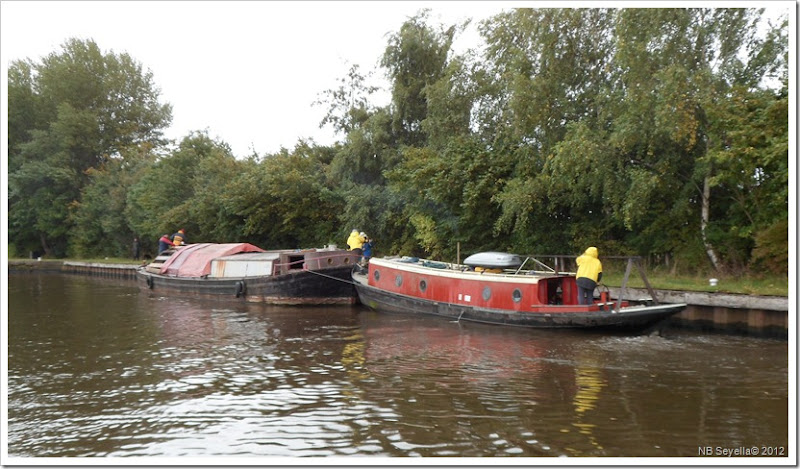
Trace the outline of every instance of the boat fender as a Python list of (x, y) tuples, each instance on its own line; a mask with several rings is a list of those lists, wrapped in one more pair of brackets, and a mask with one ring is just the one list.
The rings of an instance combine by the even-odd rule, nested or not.
[(149, 276), (149, 274), (146, 278), (146, 283), (149, 289), (153, 289), (153, 286), (154, 282), (152, 276)]
[(235, 297), (238, 298), (242, 296), (246, 293), (246, 287), (244, 282), (242, 281), (237, 281), (235, 285)]

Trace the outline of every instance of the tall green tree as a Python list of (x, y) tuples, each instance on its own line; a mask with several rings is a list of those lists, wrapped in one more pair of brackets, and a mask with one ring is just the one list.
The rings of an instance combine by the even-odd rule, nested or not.
[[(513, 173), (494, 197), (503, 210), (495, 222), (495, 231), (508, 231), (517, 249), (529, 252), (564, 252), (583, 242), (580, 238), (584, 228), (598, 226), (597, 219), (607, 207), (607, 202), (595, 192), (591, 198), (576, 185), (596, 177), (598, 169), (591, 157), (576, 148), (568, 153), (576, 162), (560, 165), (559, 149), (562, 141), (579, 124), (594, 129), (601, 125), (606, 109), (610, 62), (614, 44), (611, 32), (615, 11), (600, 9), (515, 9), (483, 22), (481, 30), (487, 42), (485, 69), (480, 75), (487, 97), (481, 99), (486, 108), (477, 115), (483, 139), (494, 148), (509, 155), (514, 161)], [(584, 151), (594, 147), (593, 143), (583, 142)], [(561, 226), (561, 235), (553, 231), (553, 226)], [(549, 169), (565, 166), (568, 172)], [(601, 239), (610, 236), (593, 230)], [(609, 225), (600, 225), (601, 230), (611, 229)], [(567, 185), (568, 194), (560, 189)]]
[(399, 31), (391, 35), (380, 64), (385, 68), (392, 84), (392, 127), (399, 143), (412, 146), (424, 145), (426, 136), (421, 124), (428, 113), (427, 96), (427, 87), (437, 81), (444, 75), (448, 57), (457, 28), (454, 26), (436, 29), (428, 24), (429, 10), (422, 10), (421, 12), (404, 22)]
[(328, 109), (325, 116), (320, 123), (320, 128), (330, 124), (336, 132), (346, 135), (362, 126), (373, 112), (373, 108), (369, 101), (369, 96), (378, 91), (378, 87), (366, 84), (369, 77), (361, 74), (359, 65), (352, 64), (346, 77), (339, 78), (339, 87), (323, 91), (319, 99), (313, 104), (327, 106)]
[(43, 130), (44, 125), (41, 114), (38, 110), (40, 102), (34, 88), (35, 80), (34, 64), (29, 60), (19, 60), (11, 63), (8, 72), (8, 132), (9, 172), (17, 171), (23, 162), (20, 155), (21, 151), (20, 145), (30, 140), (32, 130)]
[[(743, 89), (753, 98), (759, 93), (758, 86), (778, 68), (786, 42), (772, 32), (760, 40), (758, 25), (762, 11), (753, 9), (682, 9), (642, 10), (622, 10), (617, 24), (618, 48), (615, 58), (619, 86), (615, 90), (620, 99), (612, 137), (628, 168), (636, 167), (642, 184), (629, 197), (627, 227), (637, 231), (657, 223), (658, 213), (683, 214), (687, 197), (694, 201), (689, 208), (690, 218), (677, 216), (669, 221), (675, 226), (686, 226), (695, 231), (671, 238), (672, 243), (699, 239), (713, 268), (719, 270), (746, 263), (752, 244), (751, 233), (742, 237), (740, 217), (730, 212), (731, 199), (722, 187), (715, 189), (717, 173), (725, 170), (717, 166), (714, 155), (729, 148), (730, 115), (726, 109), (735, 102)], [(652, 201), (660, 201), (662, 205), (646, 211)], [(753, 174), (759, 169), (752, 165), (744, 171)], [(669, 250), (679, 250), (680, 246), (673, 243)]]
[(70, 39), (64, 43), (61, 51), (52, 53), (39, 62), (19, 61), (12, 63), (9, 70), (9, 106), (10, 111), (9, 159), (9, 240), (19, 247), (30, 249), (35, 242), (48, 254), (63, 255), (66, 251), (70, 226), (69, 207), (79, 201), (81, 191), (90, 180), (88, 170), (101, 167), (111, 156), (121, 155), (124, 150), (146, 143), (155, 146), (163, 144), (161, 131), (171, 121), (171, 106), (159, 102), (159, 91), (153, 81), (153, 75), (127, 54), (103, 53), (93, 40)]
[(133, 238), (138, 237), (143, 252), (155, 257), (156, 251), (155, 237), (148, 233), (143, 236), (130, 225), (128, 199), (131, 189), (153, 165), (157, 157), (148, 144), (144, 144), (139, 147), (123, 150), (122, 156), (110, 158), (98, 168), (91, 168), (87, 171), (90, 181), (83, 189), (80, 200), (72, 203), (70, 219), (72, 227), (69, 237), (69, 255), (76, 257), (130, 257)]
[[(757, 109), (758, 86), (779, 70), (786, 41), (779, 34), (757, 35), (759, 10), (737, 9), (624, 9), (608, 11), (511, 12), (488, 24), (489, 52), (497, 80), (510, 85), (494, 88), (504, 92), (491, 102), (500, 104), (490, 122), (500, 122), (501, 133), (529, 147), (530, 158), (520, 159), (515, 176), (497, 198), (503, 206), (500, 227), (513, 223), (515, 235), (528, 231), (533, 239), (543, 233), (534, 226), (564, 226), (574, 250), (590, 242), (618, 250), (631, 249), (638, 253), (691, 254), (700, 245), (715, 268), (745, 262), (753, 241), (742, 204), (732, 203), (731, 187), (718, 184), (738, 174), (767, 175), (759, 163), (723, 167), (714, 155), (731, 153), (730, 123), (736, 114), (761, 115), (772, 104), (760, 99), (765, 108)], [(738, 179), (739, 194), (755, 194), (754, 185)], [(731, 112), (738, 95), (750, 104)], [(770, 150), (782, 153), (781, 144), (773, 140)], [(780, 121), (775, 134), (785, 135)], [(732, 128), (743, 130), (742, 121)]]
[(610, 33), (615, 11), (603, 9), (541, 9), (519, 8), (501, 14), (483, 23), (480, 29), (487, 42), (484, 74), (490, 81), (484, 85), (490, 97), (483, 100), (485, 108), (481, 116), (481, 126), (491, 130), (493, 141), (506, 136), (518, 144), (529, 145), (536, 154), (545, 155), (566, 134), (565, 124), (582, 120), (597, 119), (603, 104), (600, 95), (608, 76), (608, 68), (613, 41)]

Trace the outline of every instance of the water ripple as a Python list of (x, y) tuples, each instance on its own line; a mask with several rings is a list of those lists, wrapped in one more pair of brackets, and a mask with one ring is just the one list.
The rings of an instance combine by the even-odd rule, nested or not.
[(432, 457), (696, 456), (697, 445), (755, 444), (759, 441), (786, 442), (788, 423), (788, 356), (786, 342), (694, 334), (629, 337), (519, 330), (377, 314), (361, 308), (286, 308), (153, 297), (126, 286), (97, 284), (75, 277), (55, 276), (37, 280), (32, 286), (11, 278), (18, 295), (9, 296), (8, 450), (12, 457), (201, 457), (234, 457), (251, 458)]

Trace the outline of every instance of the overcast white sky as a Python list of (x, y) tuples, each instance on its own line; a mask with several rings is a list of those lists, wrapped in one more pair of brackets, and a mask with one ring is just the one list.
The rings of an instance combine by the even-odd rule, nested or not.
[(86, 2), (3, 1), (0, 6), (2, 56), (5, 77), (9, 61), (26, 58), (37, 60), (61, 48), (67, 38), (93, 39), (103, 51), (126, 52), (152, 72), (163, 101), (173, 104), (173, 122), (166, 137), (180, 139), (193, 130), (208, 130), (210, 136), (229, 142), (236, 156), (277, 152), (282, 146), (291, 150), (300, 138), (312, 138), (319, 144), (329, 144), (336, 140), (330, 128), (318, 129), (326, 107), (312, 105), (322, 92), (337, 87), (337, 79), (345, 76), (351, 64), (359, 64), (363, 73), (378, 70), (377, 63), (386, 45), (387, 33), (397, 32), (405, 20), (423, 8), (433, 5), (433, 18), (448, 24), (477, 16), (486, 17), (501, 11), (503, 3), (477, 2), (223, 2), (90, 1)]
[[(26, 57), (35, 61), (59, 49), (67, 38), (93, 39), (103, 51), (126, 52), (154, 74), (154, 83), (161, 89), (162, 101), (173, 104), (173, 121), (165, 136), (178, 140), (193, 130), (208, 130), (210, 136), (229, 142), (236, 156), (277, 152), (282, 146), (291, 150), (300, 138), (310, 138), (322, 145), (336, 141), (330, 129), (318, 129), (326, 108), (312, 105), (324, 90), (335, 88), (352, 64), (359, 64), (363, 73), (374, 71), (379, 78), (384, 71), (377, 66), (389, 33), (397, 32), (405, 20), (427, 6), (432, 9), (432, 18), (448, 25), (472, 18), (474, 23), (511, 7), (550, 6), (676, 6), (675, 2), (619, 2), (615, 5), (608, 2), (409, 2), (310, 2), (245, 1), (241, 2), (185, 1), (1, 1), (0, 6), (0, 47), (6, 83), (8, 62)], [(725, 5), (794, 7), (794, 1), (774, 2), (729, 2)], [(461, 48), (478, 41), (476, 32), (462, 37)]]

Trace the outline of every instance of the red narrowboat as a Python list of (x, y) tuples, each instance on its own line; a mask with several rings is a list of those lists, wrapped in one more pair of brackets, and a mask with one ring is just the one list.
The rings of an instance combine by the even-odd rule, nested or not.
[[(633, 330), (647, 328), (684, 309), (687, 304), (659, 304), (655, 298), (639, 301), (612, 299), (603, 294), (588, 305), (579, 304), (575, 274), (548, 268), (544, 270), (522, 270), (522, 266), (532, 259), (527, 257), (523, 263), (517, 255), (504, 253), (479, 253), (466, 259), (463, 265), (406, 257), (372, 258), (366, 269), (356, 267), (352, 275), (361, 303), (377, 311), (440, 316), (451, 320), (468, 321), (513, 326), (544, 328), (593, 328)], [(534, 260), (538, 268), (546, 265)]]

